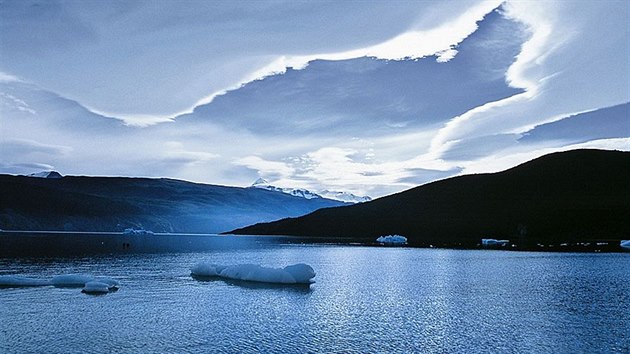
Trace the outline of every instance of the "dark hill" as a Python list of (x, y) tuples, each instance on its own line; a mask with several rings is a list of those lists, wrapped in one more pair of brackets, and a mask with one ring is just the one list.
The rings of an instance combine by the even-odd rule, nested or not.
[(591, 150), (576, 150), (550, 154), (499, 173), (460, 176), (428, 184), (362, 204), (331, 209), (322, 209), (305, 216), (256, 225), (232, 231), (237, 234), (269, 234), (332, 237), (376, 237), (380, 235), (397, 234), (406, 235), (412, 245), (454, 245), (471, 246), (480, 242), (481, 237), (507, 239), (525, 245), (541, 242), (560, 242), (601, 239), (630, 239), (630, 152)]
[(129, 178), (107, 177), (66, 177), (55, 179), (5, 175), (0, 175), (0, 229), (13, 230), (119, 231), (130, 227), (143, 228), (157, 232), (180, 232), (211, 233), (220, 232), (258, 222), (276, 220), (290, 216), (303, 215), (320, 208), (344, 205), (344, 203), (326, 199), (306, 199), (260, 189), (229, 187), (199, 184), (169, 179)]

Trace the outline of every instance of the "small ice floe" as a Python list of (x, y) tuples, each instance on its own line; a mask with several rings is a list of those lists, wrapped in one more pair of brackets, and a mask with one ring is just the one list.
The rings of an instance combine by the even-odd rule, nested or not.
[(59, 287), (83, 287), (86, 283), (94, 280), (93, 276), (86, 274), (66, 274), (64, 275), (58, 275), (53, 277), (51, 282), (54, 286)]
[(313, 279), (316, 275), (312, 267), (306, 264), (298, 264), (292, 265), (282, 268), (272, 268), (251, 264), (245, 264), (226, 266), (213, 264), (204, 262), (200, 262), (191, 268), (191, 275), (199, 277), (216, 277), (228, 279), (257, 282), (279, 284), (309, 284), (314, 283)]
[(377, 242), (384, 245), (403, 245), (407, 244), (407, 238), (403, 236), (399, 235), (388, 235), (386, 236), (381, 236), (376, 239), (376, 243)]
[(45, 280), (11, 275), (2, 275), (0, 278), (0, 288), (25, 287), (31, 287), (48, 286), (52, 284), (49, 280)]
[(154, 235), (154, 232), (148, 230), (140, 229), (128, 228), (123, 231), (123, 234), (128, 235)]
[(630, 240), (621, 240), (620, 242), (620, 246), (621, 248), (626, 250), (630, 250)]
[(53, 277), (51, 282), (53, 286), (60, 287), (66, 287), (77, 288), (81, 287), (85, 289), (88, 283), (94, 283), (103, 284), (107, 287), (108, 291), (113, 291), (118, 289), (118, 283), (115, 279), (104, 277), (95, 277), (91, 275), (87, 274), (67, 274), (65, 275), (60, 275)]
[(83, 292), (92, 294), (97, 293), (104, 293), (118, 290), (118, 281), (111, 278), (103, 277), (96, 277), (86, 274), (67, 274), (55, 276), (50, 280), (38, 279), (12, 275), (4, 275), (0, 276), (0, 288), (25, 287), (53, 286), (63, 288), (83, 288)]
[(110, 289), (109, 285), (105, 283), (98, 281), (92, 281), (85, 283), (84, 288), (83, 286), (82, 292), (88, 294), (104, 294), (109, 293)]
[(508, 240), (486, 239), (482, 239), (482, 246), (487, 247), (500, 247), (508, 245), (511, 242)]

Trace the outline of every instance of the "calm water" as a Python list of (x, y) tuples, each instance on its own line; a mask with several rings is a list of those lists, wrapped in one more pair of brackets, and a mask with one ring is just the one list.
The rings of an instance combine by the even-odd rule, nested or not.
[[(0, 273), (46, 278), (59, 274), (82, 272), (113, 277), (121, 282), (120, 290), (103, 296), (84, 295), (79, 290), (49, 287), (0, 289), (0, 352), (5, 353), (120, 353), (273, 352), (294, 353), (317, 352), (481, 353), (485, 352), (578, 353), (630, 353), (630, 254), (569, 254), (302, 245), (272, 245), (252, 250), (223, 250), (215, 252), (175, 254), (132, 254), (82, 258), (0, 259)], [(221, 264), (254, 263), (270, 266), (281, 266), (301, 262), (309, 263), (317, 271), (316, 283), (307, 288), (246, 286), (220, 280), (201, 282), (190, 278), (190, 267), (200, 261), (211, 261)]]

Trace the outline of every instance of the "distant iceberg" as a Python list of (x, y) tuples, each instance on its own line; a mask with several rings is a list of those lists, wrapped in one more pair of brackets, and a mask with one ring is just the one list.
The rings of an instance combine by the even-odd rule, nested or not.
[(487, 247), (499, 247), (508, 245), (511, 242), (508, 240), (486, 239), (482, 239), (482, 246)]
[(272, 268), (251, 264), (244, 264), (227, 266), (208, 263), (204, 262), (200, 262), (190, 269), (193, 276), (208, 277), (218, 277), (228, 279), (266, 283), (285, 284), (309, 284), (314, 283), (313, 279), (316, 275), (312, 267), (306, 264), (298, 264), (292, 265), (282, 268)]
[(399, 235), (389, 235), (385, 236), (381, 236), (376, 239), (376, 242), (386, 245), (403, 245), (407, 244), (407, 238), (403, 236)]
[(630, 250), (630, 240), (621, 240), (620, 243), (620, 247), (626, 250)]
[(128, 235), (154, 235), (154, 232), (152, 231), (141, 229), (128, 228), (123, 231), (123, 234)]

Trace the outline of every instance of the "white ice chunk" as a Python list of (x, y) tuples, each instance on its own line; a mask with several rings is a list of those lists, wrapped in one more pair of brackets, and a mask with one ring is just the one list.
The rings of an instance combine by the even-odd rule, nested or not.
[(510, 242), (509, 240), (505, 240), (489, 239), (482, 239), (482, 245), (485, 246), (504, 246), (509, 244)]
[(119, 283), (114, 279), (106, 277), (95, 277), (91, 275), (87, 274), (67, 274), (65, 275), (58, 275), (52, 278), (51, 284), (58, 287), (84, 287), (87, 283), (92, 282), (97, 282), (102, 283), (107, 285), (109, 289), (116, 289)]
[(392, 245), (402, 245), (407, 243), (407, 238), (403, 236), (399, 235), (389, 235), (385, 236), (382, 236), (378, 237), (376, 241), (379, 243), (383, 244)]
[(620, 247), (626, 249), (626, 250), (630, 250), (630, 240), (621, 240), (620, 243)]
[(296, 282), (297, 283), (311, 283), (316, 274), (315, 273), (312, 267), (306, 264), (301, 263), (299, 264), (291, 265), (284, 268), (284, 272), (285, 271), (292, 275)]
[(85, 284), (83, 288), (82, 292), (89, 294), (104, 294), (109, 292), (110, 288), (110, 286), (106, 283), (98, 281), (90, 281)]
[(117, 289), (119, 282), (114, 279), (106, 277), (96, 277), (95, 276), (94, 281), (106, 284), (110, 290), (115, 289)]
[(64, 275), (59, 275), (52, 278), (52, 284), (59, 287), (83, 287), (87, 283), (96, 279), (92, 276), (87, 274), (68, 274)]
[(46, 280), (24, 277), (12, 275), (2, 275), (0, 278), (0, 287), (32, 287), (52, 285), (50, 281)]
[(315, 272), (309, 265), (303, 264), (299, 264), (288, 266), (284, 268), (271, 268), (253, 264), (245, 264), (224, 266), (202, 262), (195, 265), (191, 270), (192, 275), (198, 276), (219, 277), (229, 279), (258, 282), (285, 284), (309, 284), (314, 282)]

